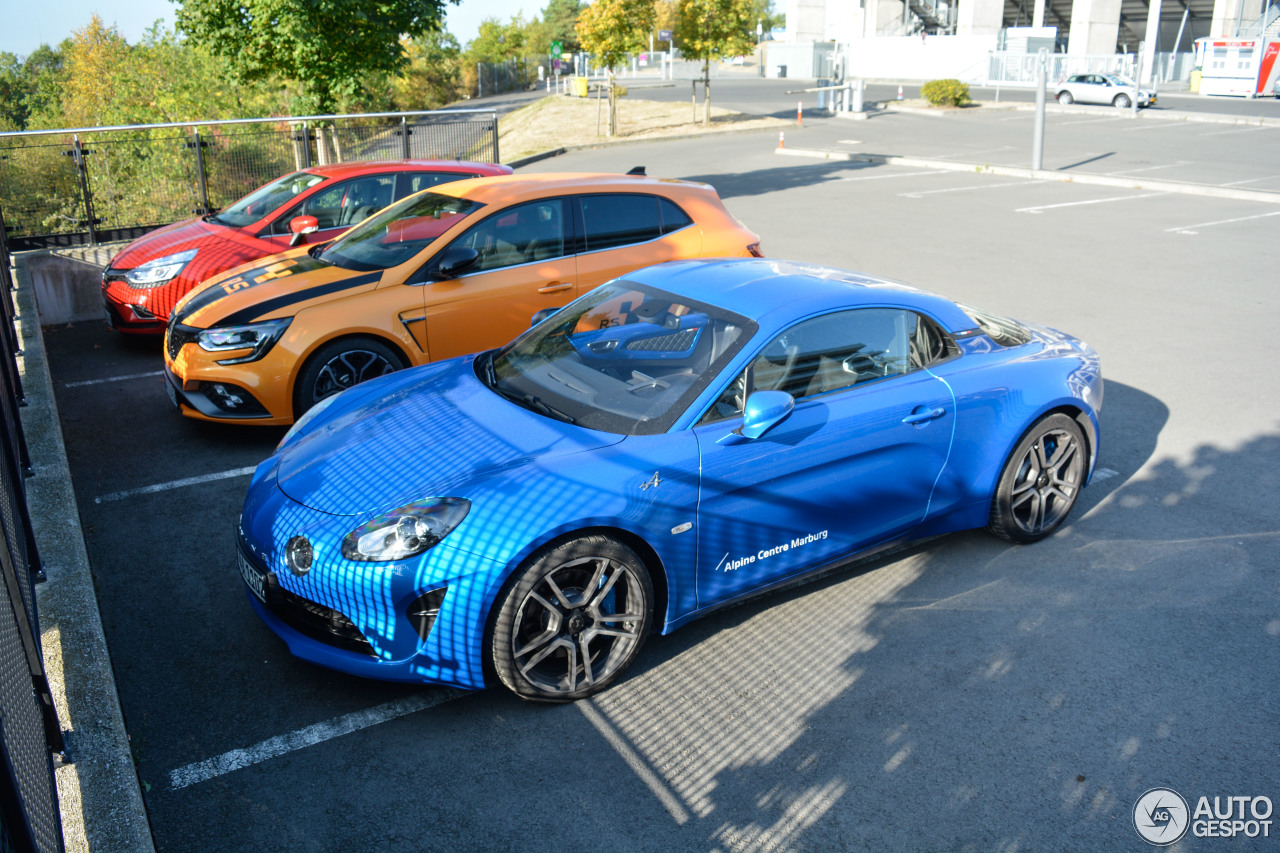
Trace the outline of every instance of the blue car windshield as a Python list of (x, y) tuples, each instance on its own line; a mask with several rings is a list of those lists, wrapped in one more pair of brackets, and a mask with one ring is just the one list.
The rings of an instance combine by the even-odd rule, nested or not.
[(666, 431), (754, 334), (757, 325), (751, 320), (717, 307), (624, 280), (616, 280), (599, 287), (525, 333), (506, 347), (477, 359), (477, 370), (482, 380), (499, 394), (533, 411), (592, 429), (627, 435), (657, 434)]
[(275, 180), (232, 204), (218, 214), (208, 217), (208, 221), (235, 227), (244, 227), (260, 220), (285, 205), (291, 203), (306, 190), (329, 179), (320, 175), (307, 172), (295, 172)]
[(484, 206), (480, 203), (462, 198), (430, 192), (420, 192), (388, 207), (353, 228), (318, 254), (320, 261), (344, 268), (359, 271), (385, 270), (411, 259), (464, 217)]

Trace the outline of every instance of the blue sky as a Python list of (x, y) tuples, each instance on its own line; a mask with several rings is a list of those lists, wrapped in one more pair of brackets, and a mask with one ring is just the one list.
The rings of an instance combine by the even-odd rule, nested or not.
[[(175, 4), (167, 0), (58, 0), (17, 11), (19, 0), (4, 0), (0, 10), (0, 50), (25, 57), (43, 43), (55, 45), (71, 35), (73, 30), (84, 27), (96, 11), (108, 24), (114, 24), (129, 43), (136, 43), (156, 19), (163, 19), (170, 28), (174, 22)], [(504, 21), (521, 12), (528, 19), (540, 14), (547, 0), (464, 0), (460, 6), (447, 5), (447, 28), (464, 45), (476, 36), (480, 22), (489, 16)]]

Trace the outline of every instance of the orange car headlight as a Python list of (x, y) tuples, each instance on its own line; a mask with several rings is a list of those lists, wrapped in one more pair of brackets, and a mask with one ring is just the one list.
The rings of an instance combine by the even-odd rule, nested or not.
[(249, 354), (231, 358), (217, 360), (219, 365), (231, 365), (251, 362), (261, 359), (279, 339), (292, 321), (291, 317), (244, 325), (212, 328), (198, 332), (197, 342), (200, 347), (209, 352), (216, 352), (250, 350)]

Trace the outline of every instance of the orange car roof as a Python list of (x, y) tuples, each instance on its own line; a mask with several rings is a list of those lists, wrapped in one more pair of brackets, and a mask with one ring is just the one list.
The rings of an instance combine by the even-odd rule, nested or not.
[(458, 181), (432, 188), (432, 192), (471, 199), (482, 203), (513, 200), (524, 196), (539, 197), (553, 191), (576, 193), (624, 190), (634, 191), (643, 187), (662, 195), (665, 190), (713, 190), (708, 184), (682, 180), (639, 175), (623, 175), (615, 173), (561, 173), (516, 174)]

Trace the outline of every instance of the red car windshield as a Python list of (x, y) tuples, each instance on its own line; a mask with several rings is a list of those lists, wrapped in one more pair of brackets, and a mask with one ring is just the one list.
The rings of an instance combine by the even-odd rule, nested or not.
[(307, 190), (329, 179), (323, 176), (307, 172), (296, 172), (280, 178), (256, 190), (249, 195), (235, 202), (219, 213), (209, 217), (209, 221), (233, 227), (244, 227), (257, 221), (281, 207), (291, 202)]
[(463, 217), (483, 206), (476, 201), (423, 191), (389, 207), (347, 232), (318, 256), (321, 261), (352, 270), (365, 271), (383, 270), (403, 263), (414, 256)]

